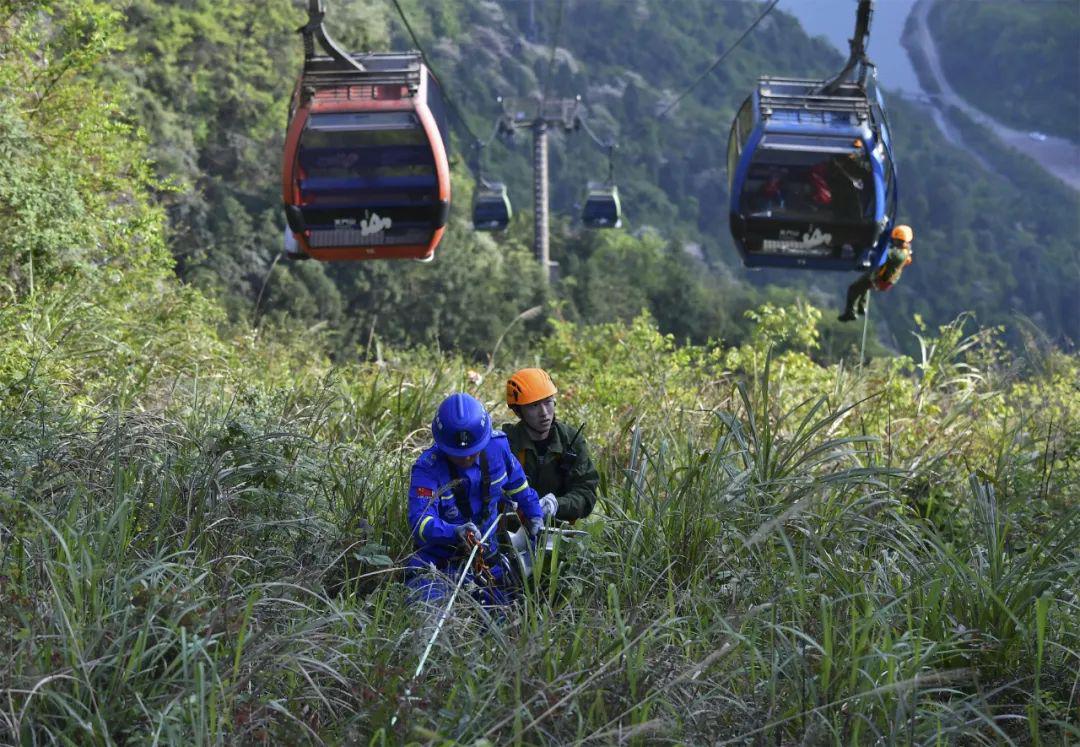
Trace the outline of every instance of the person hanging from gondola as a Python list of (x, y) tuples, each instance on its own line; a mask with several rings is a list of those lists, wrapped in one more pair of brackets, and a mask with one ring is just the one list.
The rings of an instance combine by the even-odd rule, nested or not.
[(506, 403), (519, 418), (519, 422), (501, 426), (509, 440), (511, 449), (523, 467), (530, 484), (541, 496), (540, 501), (545, 517), (571, 522), (587, 517), (596, 505), (599, 476), (590, 458), (588, 445), (582, 432), (584, 426), (575, 430), (555, 418), (555, 397), (557, 389), (547, 372), (539, 368), (525, 368), (514, 373), (506, 383)]
[(454, 393), (441, 402), (431, 427), (434, 444), (422, 453), (412, 468), (408, 500), (408, 522), (415, 549), (406, 566), (406, 585), (411, 589), (410, 602), (436, 603), (449, 595), (464, 569), (465, 561), (473, 544), (481, 544), (473, 566), (466, 572), (476, 598), (485, 605), (507, 604), (512, 598), (511, 587), (513, 580), (508, 561), (498, 549), (496, 530), (505, 500), (515, 501), (529, 533), (534, 539), (543, 528), (544, 521), (538, 495), (531, 487), (503, 432), (492, 432), (490, 417), (481, 402), (466, 393)]
[(913, 231), (908, 225), (898, 225), (892, 231), (888, 250), (884, 261), (881, 266), (865, 273), (848, 288), (845, 310), (839, 317), (839, 321), (853, 321), (859, 316), (865, 316), (870, 290), (886, 291), (898, 281), (905, 267), (912, 263), (912, 253)]

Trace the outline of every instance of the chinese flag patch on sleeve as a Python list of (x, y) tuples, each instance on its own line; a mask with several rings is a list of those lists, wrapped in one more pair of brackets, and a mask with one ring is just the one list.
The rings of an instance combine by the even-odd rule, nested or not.
[(432, 497), (434, 494), (432, 489), (424, 487), (418, 487), (416, 492), (419, 497)]

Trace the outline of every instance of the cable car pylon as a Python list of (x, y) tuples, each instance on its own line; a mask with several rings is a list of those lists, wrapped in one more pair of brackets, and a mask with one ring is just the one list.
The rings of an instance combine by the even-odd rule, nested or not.
[(502, 105), (503, 113), (499, 121), (500, 133), (510, 135), (519, 130), (530, 130), (533, 136), (534, 220), (534, 251), (543, 271), (544, 281), (551, 282), (553, 268), (558, 264), (550, 260), (549, 223), (549, 179), (548, 136), (549, 128), (557, 127), (566, 132), (574, 132), (580, 125), (579, 109), (581, 100), (579, 95), (573, 98), (558, 98), (544, 99), (536, 98), (506, 99), (499, 97), (498, 101)]

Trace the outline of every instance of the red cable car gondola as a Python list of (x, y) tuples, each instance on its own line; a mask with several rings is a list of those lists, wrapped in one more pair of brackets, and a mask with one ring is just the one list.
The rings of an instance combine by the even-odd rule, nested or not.
[[(450, 178), (448, 160), (448, 125), (442, 91), (418, 53), (345, 54), (322, 28), (322, 0), (309, 0), (309, 22), (302, 30), (305, 46), (305, 65), (293, 95), (285, 144), (282, 178), (283, 199), (287, 221), (302, 256), (323, 260), (431, 258), (444, 232), (450, 204)], [(314, 45), (316, 39), (329, 55), (315, 55)]]

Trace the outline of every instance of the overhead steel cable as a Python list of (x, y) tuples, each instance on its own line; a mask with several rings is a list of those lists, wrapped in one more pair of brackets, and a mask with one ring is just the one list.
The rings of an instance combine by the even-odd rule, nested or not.
[(481, 141), (477, 141), (481, 148), (486, 148), (494, 141), (501, 131), (500, 120), (497, 118), (494, 123), (490, 134), (487, 140)]
[[(669, 113), (705, 79), (721, 65), (745, 40), (769, 13), (778, 5), (780, 0), (773, 0), (742, 33), (734, 43), (726, 49), (688, 86), (672, 101), (656, 115), (655, 119), (662, 119)], [(589, 128), (586, 122), (582, 118), (582, 125), (585, 130), (596, 143), (602, 147), (613, 147), (616, 142), (614, 137), (606, 143), (599, 140)], [(639, 127), (628, 136), (628, 140), (644, 132), (644, 127)]]
[(476, 151), (476, 163), (475, 174), (477, 181), (483, 184), (487, 184), (483, 174), (483, 151), (493, 142), (500, 132), (500, 122), (496, 120), (491, 133), (486, 141), (482, 141), (478, 139), (474, 141), (473, 147)]
[(705, 70), (681, 93), (657, 115), (657, 119), (663, 118), (700, 83), (712, 73), (733, 51), (739, 47), (742, 43), (760, 23), (778, 4), (780, 0), (773, 0), (766, 8), (740, 36), (734, 44), (725, 49), (715, 61)]
[(614, 152), (617, 147), (616, 141), (612, 138), (606, 141), (602, 141), (592, 130), (584, 118), (579, 117), (579, 121), (582, 129), (586, 132), (596, 145), (606, 150), (608, 159), (608, 173), (607, 182), (610, 186), (614, 184)]
[(468, 133), (471, 143), (479, 142), (480, 138), (475, 134), (453, 98), (449, 95), (447, 87), (431, 62), (406, 16), (398, 0), (391, 0), (414, 45), (419, 52), (424, 63), (441, 85), (444, 99), (446, 100), (448, 107)]
[[(769, 13), (778, 5), (780, 0), (772, 0), (769, 4), (741, 34), (735, 42), (724, 50), (698, 77), (656, 115), (655, 119), (662, 119), (669, 113), (705, 79), (721, 65), (745, 40)], [(644, 132), (644, 127), (639, 127), (630, 134), (628, 140)]]
[(597, 145), (603, 148), (613, 147), (616, 144), (613, 138), (606, 141), (601, 140), (592, 130), (588, 125), (587, 121), (581, 117), (580, 122), (582, 128)]

